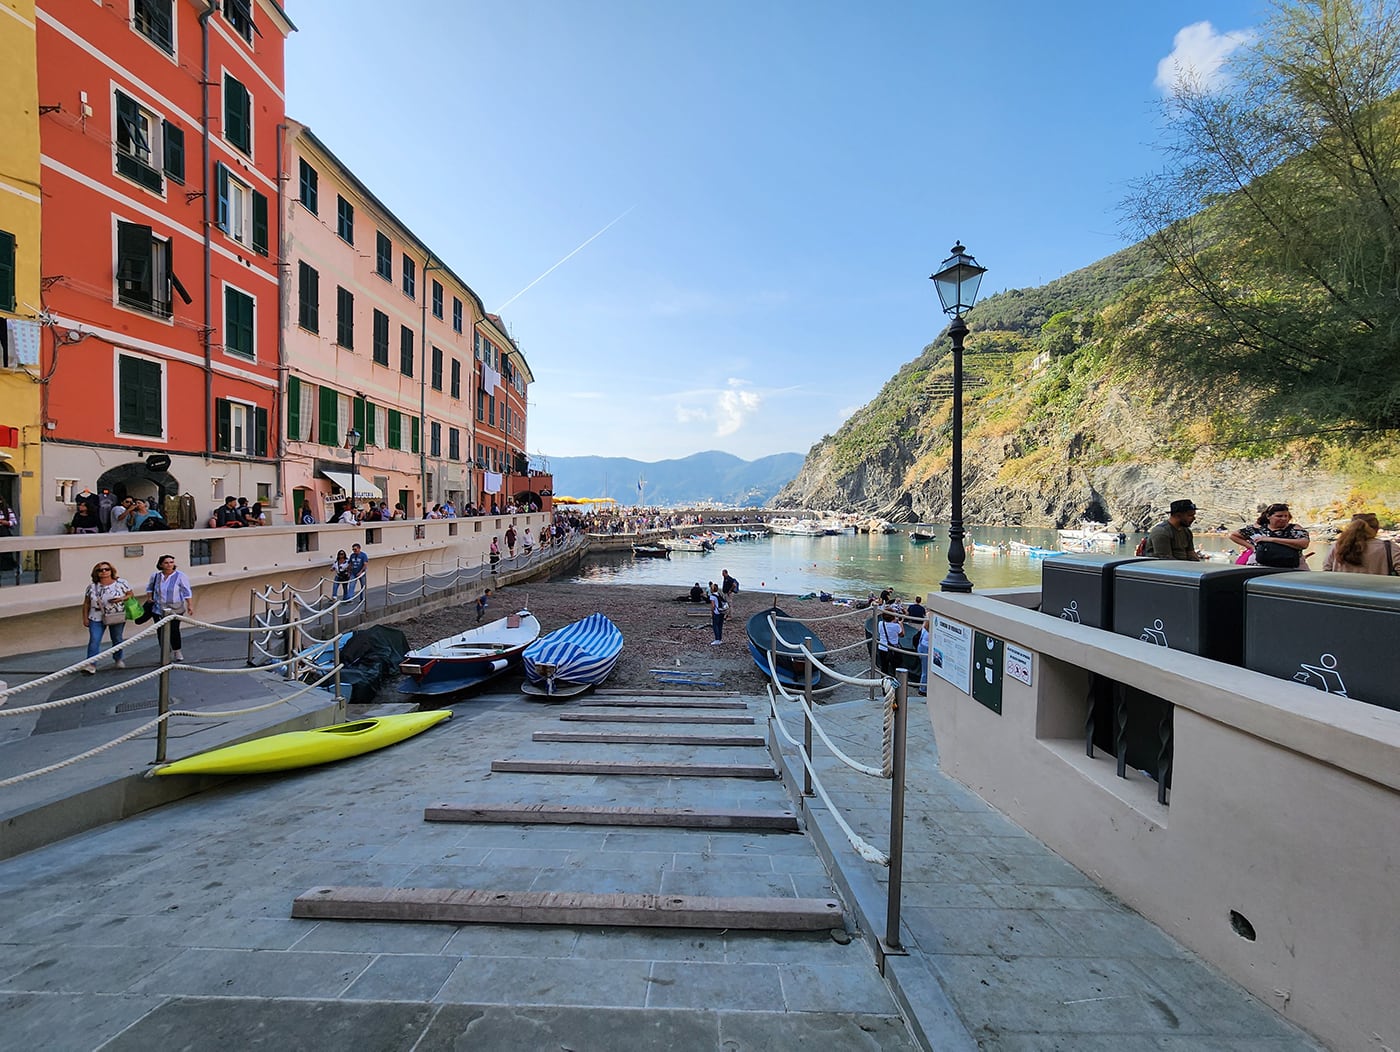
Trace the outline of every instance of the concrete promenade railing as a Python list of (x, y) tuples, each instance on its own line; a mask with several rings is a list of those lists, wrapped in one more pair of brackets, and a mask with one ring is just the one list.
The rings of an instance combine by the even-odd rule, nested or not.
[[(1030, 652), (1029, 684), (1002, 674), (1000, 714), (930, 671), (928, 706), (944, 771), (974, 790), (1080, 869), (1295, 1022), (1337, 1049), (1400, 1048), (1400, 764), (1400, 713), (1323, 693), (1309, 687), (1034, 612), (988, 593), (969, 597), (934, 593), (929, 612)], [(1086, 756), (1085, 729), (1091, 673), (1146, 691), (1174, 704), (1174, 765), (1169, 806), (1159, 803), (1156, 782), (1131, 770), (1121, 779), (1113, 755)]]
[(195, 589), (195, 608), (202, 620), (225, 621), (247, 616), (248, 592), (266, 582), (289, 581), (300, 587), (321, 577), (338, 550), (359, 542), (371, 560), (371, 580), (387, 568), (416, 567), (427, 561), (476, 566), (487, 562), (491, 539), (497, 537), (505, 554), (504, 530), (513, 524), (521, 538), (528, 526), (535, 536), (550, 520), (549, 514), (537, 513), (440, 520), (402, 520), (354, 525), (277, 526), (242, 529), (177, 530), (142, 533), (64, 535), (0, 538), (0, 554), (14, 553), (22, 569), (0, 573), (0, 657), (82, 642), (74, 614), (91, 579), (92, 565), (109, 560), (138, 593), (142, 592), (160, 554), (172, 554)]

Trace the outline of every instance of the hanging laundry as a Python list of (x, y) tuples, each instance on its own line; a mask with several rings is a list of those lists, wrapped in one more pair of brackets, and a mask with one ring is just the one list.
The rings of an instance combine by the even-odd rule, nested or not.
[(39, 364), (41, 326), (37, 320), (12, 319), (7, 324), (10, 363), (12, 366), (25, 365), (35, 366)]
[(502, 476), (500, 473), (488, 472), (483, 472), (482, 480), (483, 478), (482, 487), (484, 492), (491, 494), (495, 494), (501, 492), (502, 484)]

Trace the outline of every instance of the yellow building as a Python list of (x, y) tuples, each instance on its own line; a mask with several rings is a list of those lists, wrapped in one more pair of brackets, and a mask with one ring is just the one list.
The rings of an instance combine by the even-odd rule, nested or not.
[[(40, 239), (41, 227), (39, 101), (36, 66), (36, 0), (0, 0), (0, 497), (18, 514), (23, 532), (32, 534), (40, 496), (41, 386), (39, 368)], [(80, 105), (77, 97), (45, 101), (68, 108)]]

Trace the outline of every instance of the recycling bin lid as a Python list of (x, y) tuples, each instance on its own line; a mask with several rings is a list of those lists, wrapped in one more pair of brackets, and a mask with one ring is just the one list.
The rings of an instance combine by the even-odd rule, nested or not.
[(1271, 575), (1248, 581), (1246, 585), (1246, 596), (1259, 596), (1391, 611), (1400, 611), (1400, 577), (1330, 571), (1307, 571)]
[(1042, 562), (1042, 567), (1053, 566), (1059, 569), (1068, 568), (1072, 570), (1095, 571), (1128, 563), (1152, 561), (1146, 557), (1138, 556), (1130, 552), (1126, 554), (1081, 553), (1066, 554)]
[(1115, 569), (1116, 578), (1123, 579), (1154, 581), (1179, 585), (1198, 584), (1205, 582), (1227, 582), (1233, 579), (1247, 580), (1258, 576), (1274, 576), (1282, 572), (1299, 573), (1298, 571), (1283, 571), (1278, 568), (1239, 565), (1224, 563), (1180, 560), (1143, 559), (1133, 566), (1122, 566)]

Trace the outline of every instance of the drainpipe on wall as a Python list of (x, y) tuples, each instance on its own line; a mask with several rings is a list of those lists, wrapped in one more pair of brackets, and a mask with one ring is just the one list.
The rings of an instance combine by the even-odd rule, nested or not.
[[(277, 125), (276, 160), (278, 251), (276, 256), (278, 337), (277, 342), (277, 387), (273, 398), (278, 411), (271, 415), (277, 426), (276, 499), (285, 514), (295, 511), (286, 506), (284, 470), (288, 408), (285, 392), (288, 388), (285, 338), (288, 271), (285, 262), (285, 182), (283, 175), (284, 142), (288, 127), (285, 122)], [(296, 516), (290, 513), (287, 521), (294, 521)]]
[(204, 455), (207, 463), (214, 456), (214, 411), (211, 337), (213, 332), (212, 285), (212, 206), (210, 179), (211, 162), (210, 101), (210, 37), (209, 20), (215, 12), (214, 0), (209, 0), (209, 6), (199, 16), (202, 38), (201, 90), (202, 96), (202, 171), (203, 193), (204, 323), (202, 337), (204, 356), (204, 406), (205, 414)]

